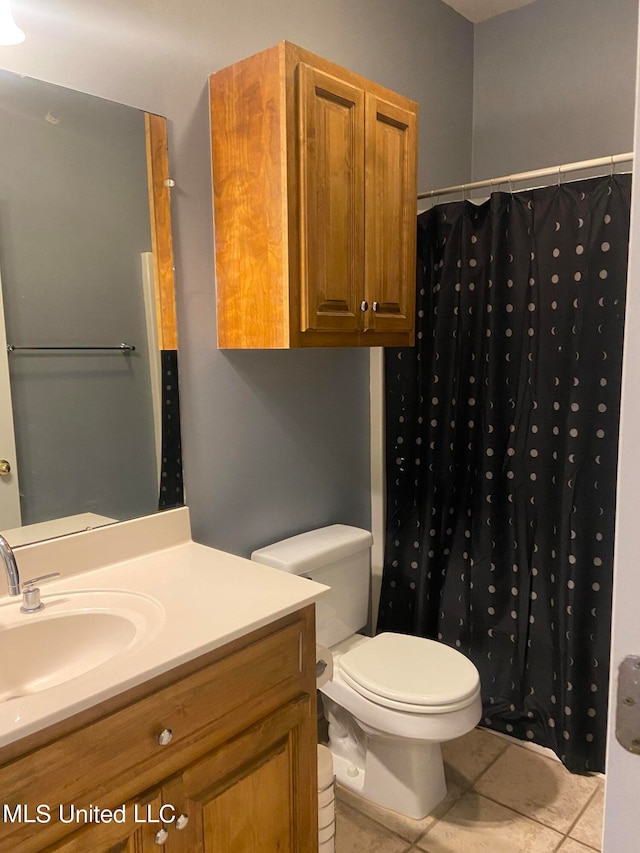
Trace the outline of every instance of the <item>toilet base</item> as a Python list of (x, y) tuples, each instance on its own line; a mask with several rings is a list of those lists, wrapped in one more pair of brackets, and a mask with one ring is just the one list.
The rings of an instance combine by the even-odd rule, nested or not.
[(329, 746), (333, 755), (336, 778), (339, 784), (371, 802), (414, 819), (423, 819), (443, 800), (447, 792), (440, 743), (407, 741), (377, 737), (363, 734), (366, 744), (364, 749), (344, 749), (344, 742), (342, 738), (330, 739)]
[(414, 819), (423, 819), (443, 800), (447, 792), (440, 744), (460, 737), (472, 730), (481, 718), (482, 705), (479, 687), (463, 707), (439, 713), (426, 709), (420, 714), (381, 705), (362, 695), (342, 679), (340, 661), (347, 642), (367, 642), (366, 638), (353, 638), (334, 649), (334, 677), (320, 688), (325, 715), (328, 722), (329, 746), (332, 753), (338, 782), (355, 793), (383, 807)]

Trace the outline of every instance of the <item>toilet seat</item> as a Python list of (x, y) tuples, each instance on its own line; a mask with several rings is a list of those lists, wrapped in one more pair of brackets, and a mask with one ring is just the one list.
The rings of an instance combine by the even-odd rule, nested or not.
[(480, 690), (479, 674), (472, 662), (459, 652), (441, 643), (424, 638), (392, 633), (382, 633), (367, 641), (359, 644), (339, 657), (338, 662), (343, 680), (359, 694), (380, 706), (417, 714), (429, 714), (446, 713), (464, 708), (474, 702)]

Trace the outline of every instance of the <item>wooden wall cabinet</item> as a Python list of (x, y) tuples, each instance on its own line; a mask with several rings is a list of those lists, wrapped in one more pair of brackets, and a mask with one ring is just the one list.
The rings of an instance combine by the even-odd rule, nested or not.
[(213, 74), (210, 80), (213, 189), (215, 224), (218, 342), (220, 348), (281, 348), (315, 346), (402, 346), (414, 343), (417, 127), (416, 103), (285, 41), (274, 47)]
[[(313, 605), (108, 702), (0, 751), (0, 786), (3, 801), (13, 812), (20, 803), (32, 819), (39, 803), (50, 806), (51, 819), (48, 823), (0, 822), (0, 849), (20, 853), (225, 853), (311, 853), (317, 849), (317, 811), (315, 649)], [(79, 809), (91, 805), (106, 809), (123, 808), (124, 822), (65, 823), (59, 820), (59, 807), (68, 818), (72, 805)], [(167, 728), (173, 734), (169, 742), (160, 746), (159, 735)]]

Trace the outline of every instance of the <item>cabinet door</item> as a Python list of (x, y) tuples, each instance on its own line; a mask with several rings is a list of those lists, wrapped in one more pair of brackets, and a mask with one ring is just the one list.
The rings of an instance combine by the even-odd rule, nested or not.
[(300, 227), (301, 231), (300, 310), (300, 330), (356, 331), (362, 328), (362, 312), (360, 308), (364, 290), (364, 91), (305, 63), (298, 64), (300, 172)]
[(416, 184), (417, 123), (415, 114), (371, 94), (367, 94), (366, 111), (366, 151), (367, 163), (365, 199), (366, 221), (365, 297), (370, 309), (366, 312), (365, 331), (393, 332), (413, 329), (415, 308), (416, 226), (417, 197)]
[(317, 771), (310, 764), (316, 757), (312, 701), (308, 696), (284, 707), (247, 732), (216, 750), (163, 786), (163, 800), (174, 807), (175, 811), (188, 816), (188, 824), (181, 830), (170, 828), (165, 853), (313, 853), (317, 848)]
[(162, 839), (157, 837), (158, 832), (164, 827), (157, 821), (162, 803), (160, 791), (152, 791), (147, 795), (125, 805), (123, 810), (124, 822), (98, 822), (87, 826), (71, 834), (60, 842), (46, 848), (44, 853), (97, 853), (159, 853), (166, 849), (162, 844)]

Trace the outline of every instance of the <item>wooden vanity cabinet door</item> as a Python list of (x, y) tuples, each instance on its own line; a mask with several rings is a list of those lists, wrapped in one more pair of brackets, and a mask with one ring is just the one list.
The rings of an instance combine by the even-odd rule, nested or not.
[[(156, 843), (156, 835), (161, 828), (158, 824), (147, 822), (135, 822), (134, 802), (126, 804), (125, 812), (127, 819), (125, 823), (98, 823), (86, 826), (57, 843), (44, 849), (43, 853), (159, 853), (166, 848)], [(162, 803), (161, 790), (155, 790), (136, 800), (141, 818), (147, 815), (158, 815)]]
[(365, 94), (363, 90), (301, 61), (298, 66), (299, 118), (301, 261), (300, 281), (301, 301), (300, 331), (317, 330), (352, 332), (361, 330), (363, 313), (360, 309), (364, 287), (364, 150)]
[(388, 332), (413, 332), (415, 307), (416, 233), (416, 170), (417, 118), (416, 114), (368, 92), (366, 106), (366, 123), (367, 163), (365, 199), (366, 221), (365, 298), (370, 307), (365, 316), (365, 332), (369, 334)]
[(181, 832), (171, 827), (165, 848), (166, 853), (312, 853), (317, 850), (317, 792), (315, 767), (311, 765), (315, 754), (316, 726), (312, 699), (307, 696), (288, 704), (230, 742), (213, 751), (163, 786), (163, 800), (190, 817), (188, 824)]

